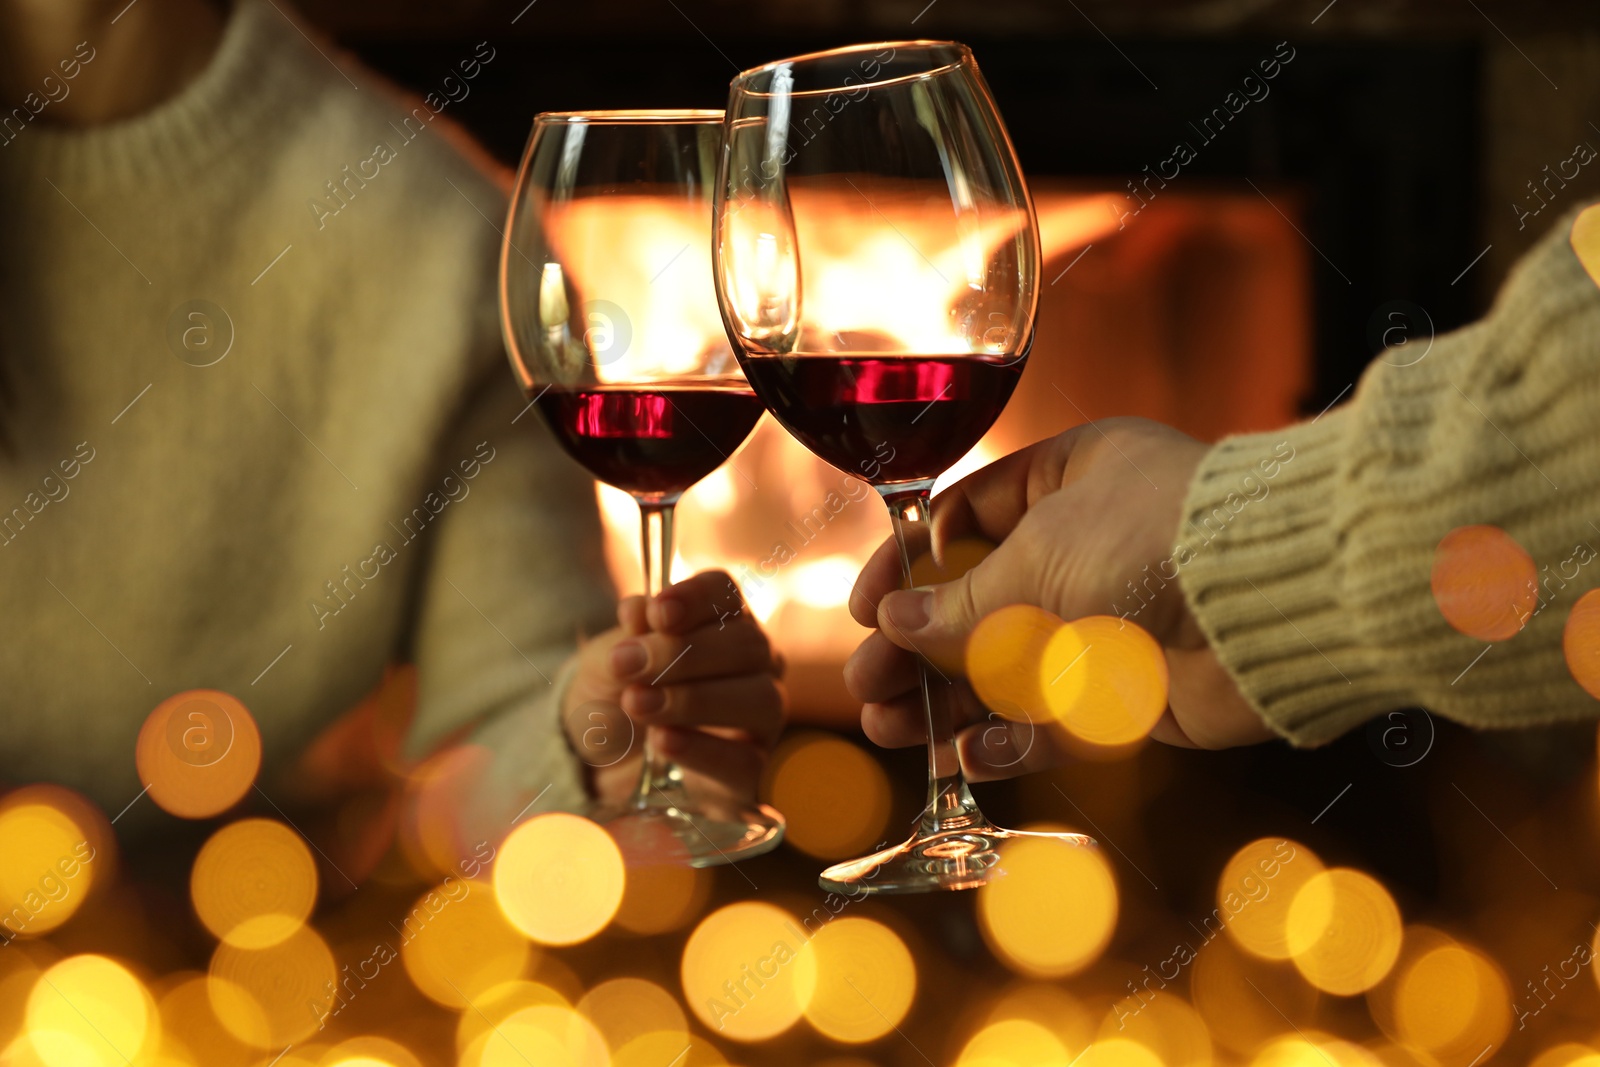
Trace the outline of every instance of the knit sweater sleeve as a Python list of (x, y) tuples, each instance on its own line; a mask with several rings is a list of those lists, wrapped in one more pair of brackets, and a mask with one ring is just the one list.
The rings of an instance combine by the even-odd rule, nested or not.
[[(1585, 570), (1600, 538), (1600, 294), (1569, 246), (1570, 215), (1516, 266), (1486, 319), (1456, 332), (1390, 349), (1370, 366), (1343, 407), (1281, 431), (1228, 438), (1210, 450), (1189, 487), (1174, 557), (1189, 608), (1242, 692), (1275, 730), (1296, 744), (1318, 745), (1387, 710), (1417, 705), (1472, 727), (1511, 727), (1595, 715), (1600, 706), (1575, 683), (1563, 661), (1562, 630), (1572, 603), (1600, 577)], [(1452, 529), (1486, 523), (1508, 532), (1532, 557), (1538, 574), (1537, 601), (1519, 633), (1493, 645), (1458, 632), (1445, 620), (1432, 592), (1431, 578), (1437, 545)]]

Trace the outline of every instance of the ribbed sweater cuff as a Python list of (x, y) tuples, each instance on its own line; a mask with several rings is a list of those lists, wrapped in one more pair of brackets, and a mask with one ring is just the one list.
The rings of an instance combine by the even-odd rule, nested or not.
[(1336, 598), (1340, 578), (1334, 518), (1335, 490), (1348, 422), (1344, 409), (1281, 431), (1230, 438), (1216, 445), (1205, 457), (1188, 490), (1174, 558), (1190, 610), (1239, 689), (1275, 731), (1299, 746), (1326, 742), (1381, 711), (1408, 703), (1402, 695), (1383, 692), (1376, 671), (1365, 670), (1346, 626), (1340, 624)]

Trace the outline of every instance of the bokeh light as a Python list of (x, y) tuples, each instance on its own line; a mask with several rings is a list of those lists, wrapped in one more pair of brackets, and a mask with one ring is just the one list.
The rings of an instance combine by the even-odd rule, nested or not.
[(1018, 981), (1009, 986), (996, 1000), (984, 1019), (985, 1025), (1012, 1019), (1021, 1019), (1040, 1025), (1052, 1033), (1070, 1055), (1078, 1055), (1092, 1042), (1097, 1028), (1086, 1007), (1074, 996), (1059, 984), (1029, 981)]
[(26, 1026), (36, 1056), (49, 1067), (121, 1067), (158, 1046), (160, 1027), (152, 1000), (141, 982), (121, 964), (100, 955), (76, 955), (60, 961), (42, 973), (27, 999)]
[(612, 1053), (610, 1067), (660, 1067), (664, 1063), (677, 1067), (721, 1067), (728, 1062), (714, 1045), (700, 1037), (679, 1032), (655, 1031), (638, 1036)]
[(811, 856), (829, 860), (858, 855), (879, 842), (889, 815), (891, 795), (887, 776), (879, 762), (859, 746), (836, 736), (808, 733), (785, 739), (773, 754), (768, 773), (770, 803), (786, 817), (785, 843)]
[(1143, 1043), (1125, 1038), (1114, 1037), (1095, 1042), (1079, 1061), (1084, 1067), (1176, 1067), (1176, 1063), (1186, 1063), (1190, 1061), (1165, 1061), (1150, 1048)]
[(956, 1067), (1069, 1067), (1073, 1058), (1063, 1043), (1046, 1026), (1024, 1019), (1006, 1019), (987, 1024), (968, 1040), (957, 1058)]
[(179, 981), (160, 996), (158, 1005), (165, 1045), (170, 1052), (175, 1047), (204, 1067), (243, 1067), (259, 1060), (260, 1053), (239, 1040), (224, 1027), (213, 1011), (208, 990), (211, 978), (196, 974)]
[(1505, 1041), (1512, 1023), (1512, 993), (1500, 969), (1482, 953), (1429, 926), (1407, 927), (1401, 956), (1385, 981), (1367, 994), (1374, 1020), (1395, 1041), (1444, 1063), (1468, 1062)]
[(640, 978), (622, 977), (599, 983), (576, 1004), (577, 1010), (594, 1025), (611, 1049), (620, 1049), (645, 1034), (660, 1033), (682, 1037), (688, 1032), (684, 1012), (672, 995), (655, 983)]
[[(1042, 666), (1051, 638), (1066, 624), (1059, 617), (1040, 608), (1024, 604), (1013, 604), (1001, 608), (984, 617), (974, 628), (968, 640), (965, 653), (965, 671), (974, 692), (986, 707), (1005, 718), (1019, 722), (1044, 722), (1050, 714), (1045, 699)], [(1066, 685), (1077, 685), (1081, 677), (1066, 679)]]
[(1095, 1042), (1094, 1051), (1084, 1057), (1084, 1063), (1137, 1062), (1135, 1052), (1123, 1052), (1120, 1060), (1103, 1059), (1107, 1045), (1118, 1040), (1135, 1043), (1161, 1067), (1209, 1067), (1213, 1059), (1212, 1041), (1205, 1020), (1173, 987), (1146, 996), (1142, 1004), (1135, 1000), (1132, 1012), (1116, 1005), (1106, 1014)]
[(64, 924), (84, 902), (95, 879), (95, 865), (99, 855), (85, 830), (61, 805), (49, 802), (48, 792), (26, 788), (0, 802), (0, 924), (5, 938), (42, 935)]
[(848, 916), (834, 919), (815, 933), (807, 949), (815, 956), (816, 984), (803, 1013), (812, 1026), (825, 1036), (843, 1043), (862, 1043), (875, 1040), (896, 1028), (909, 1013), (918, 983), (914, 959), (903, 941), (892, 929), (872, 919)]
[(1575, 602), (1568, 615), (1563, 632), (1563, 652), (1565, 661), (1573, 678), (1590, 696), (1600, 699), (1600, 588), (1585, 593)]
[(477, 828), (490, 822), (500, 829), (509, 823), (511, 813), (499, 821), (480, 809), (492, 806), (491, 791), (482, 787), (489, 780), (493, 754), (484, 746), (468, 743), (446, 747), (413, 770), (407, 777), (404, 810), (400, 826), (399, 843), (412, 868), (428, 880), (463, 873), (459, 866), (463, 857), (472, 856), (483, 837), (477, 833)]
[(1516, 635), (1533, 612), (1537, 601), (1537, 569), (1529, 553), (1502, 529), (1488, 525), (1468, 525), (1451, 530), (1436, 547), (1431, 574), (1431, 588), (1439, 610), (1448, 623), (1458, 631), (1484, 641), (1501, 641)]
[(627, 868), (623, 897), (613, 921), (615, 926), (636, 935), (654, 935), (678, 929), (686, 925), (700, 914), (709, 898), (713, 876), (708, 871), (679, 864), (633, 864)]
[(470, 1009), (460, 1013), (456, 1033), (456, 1046), (458, 1053), (464, 1053), (501, 1022), (522, 1009), (540, 1006), (569, 1007), (570, 1003), (560, 992), (541, 982), (518, 979), (496, 985), (474, 997)]
[(1267, 961), (1242, 951), (1234, 940), (1208, 929), (1209, 940), (1197, 940), (1191, 943), (1196, 955), (1191, 966), (1190, 993), (1193, 1005), (1206, 1023), (1214, 1042), (1242, 1056), (1252, 1054), (1273, 1038), (1291, 1028), (1311, 1025), (1320, 995), (1288, 962)]
[(1228, 860), (1218, 881), (1216, 911), (1205, 924), (1209, 935), (1213, 924), (1220, 925), (1242, 948), (1265, 959), (1286, 960), (1292, 955), (1287, 943), (1286, 930), (1290, 906), (1299, 888), (1325, 869), (1319, 858), (1307, 846), (1281, 838), (1261, 838), (1244, 845)]
[(718, 1034), (738, 1041), (760, 1041), (786, 1031), (800, 1019), (816, 988), (815, 956), (807, 950), (808, 932), (791, 914), (771, 904), (739, 901), (709, 914), (696, 928), (682, 950), (681, 979), (685, 1002), (702, 1023)]
[(605, 1041), (593, 1024), (571, 1008), (554, 1005), (539, 1005), (518, 1010), (479, 1036), (461, 1057), (461, 1067), (527, 1067), (531, 1064), (541, 1067), (609, 1067), (610, 1057)]
[(232, 1035), (255, 1048), (279, 1050), (314, 1033), (325, 1018), (341, 1010), (347, 999), (360, 994), (356, 979), (342, 979), (330, 950), (321, 936), (308, 926), (301, 926), (279, 943), (265, 949), (245, 949), (222, 941), (212, 955), (208, 992), (214, 1014)]
[(1562, 1042), (1542, 1052), (1530, 1062), (1529, 1067), (1600, 1067), (1600, 1052), (1588, 1046), (1574, 1042)]
[(1569, 236), (1570, 245), (1582, 266), (1595, 284), (1600, 285), (1600, 205), (1586, 207), (1574, 220)]
[(191, 897), (201, 922), (218, 938), (244, 949), (262, 949), (283, 941), (307, 921), (315, 903), (318, 884), (315, 863), (308, 846), (295, 830), (270, 819), (245, 819), (230, 824), (215, 832), (198, 853), (190, 875)]
[(487, 881), (452, 879), (423, 893), (399, 923), (400, 954), (405, 970), (418, 990), (438, 1004), (459, 1010), (467, 1008), (484, 991), (523, 975), (535, 950), (505, 918)]
[(1324, 1035), (1311, 1032), (1280, 1038), (1267, 1045), (1250, 1063), (1250, 1067), (1382, 1067), (1381, 1062), (1371, 1053), (1357, 1045)]
[(625, 870), (622, 855), (614, 839), (593, 821), (560, 812), (535, 815), (523, 822), (504, 840), (495, 863), (493, 879), (495, 893), (505, 917), (526, 936), (544, 945), (570, 945), (589, 939), (606, 926), (618, 910), (624, 893)]
[(1348, 996), (1366, 991), (1383, 979), (1397, 959), (1401, 944), (1401, 916), (1388, 891), (1370, 876), (1349, 868), (1331, 868), (1313, 876), (1299, 887), (1290, 906), (1286, 928), (1286, 943), (1296, 969), (1312, 984), (1325, 992)]
[(261, 742), (257, 726), (243, 703), (228, 694), (217, 690), (191, 690), (174, 695), (156, 706), (143, 723), (136, 744), (136, 764), (140, 780), (147, 786), (150, 798), (167, 812), (185, 818), (207, 818), (222, 813), (237, 803), (254, 784), (261, 762)]
[(992, 951), (1015, 971), (1032, 977), (1058, 977), (1078, 973), (1097, 959), (1108, 943), (1117, 923), (1118, 895), (1110, 867), (1097, 848), (1045, 837), (1019, 837), (1002, 845), (1001, 864), (1006, 873), (979, 888), (978, 910), (982, 932)]
[(411, 1051), (393, 1040), (373, 1035), (363, 1035), (341, 1042), (330, 1049), (319, 1058), (319, 1067), (422, 1067), (421, 1062)]
[(1076, 620), (1059, 628), (1046, 645), (1039, 669), (1045, 702), (1052, 716), (1074, 736), (1096, 746), (1125, 746), (1143, 739), (1160, 719), (1167, 705), (1168, 671), (1165, 655), (1157, 642), (1140, 625), (1111, 616), (1097, 615)]

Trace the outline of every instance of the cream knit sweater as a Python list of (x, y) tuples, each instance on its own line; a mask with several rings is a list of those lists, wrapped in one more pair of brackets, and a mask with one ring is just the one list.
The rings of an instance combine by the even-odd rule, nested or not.
[[(1511, 727), (1596, 715), (1600, 706), (1574, 682), (1562, 657), (1562, 631), (1570, 607), (1583, 592), (1600, 584), (1600, 568), (1573, 569), (1596, 557), (1600, 528), (1600, 294), (1569, 246), (1570, 214), (1515, 269), (1485, 320), (1432, 341), (1417, 337), (1372, 364), (1343, 407), (1282, 431), (1229, 438), (1210, 451), (1189, 490), (1175, 558), (1190, 608), (1241, 689), (1275, 729), (1297, 744), (1321, 743), (1384, 711), (1416, 705), (1472, 727)], [(1509, 533), (1532, 555), (1540, 577), (1538, 608), (1516, 636), (1492, 646), (1451, 629), (1434, 601), (1429, 580), (1437, 544), (1454, 527), (1492, 523)]]
[[(405, 100), (324, 45), (322, 55), (272, 4), (240, 0), (209, 68), (178, 97), (131, 121), (74, 132), (34, 121), (0, 146), (0, 360), (6, 396), (0, 417), (11, 451), (0, 460), (0, 782), (52, 780), (84, 791), (114, 815), (139, 794), (133, 742), (155, 704), (180, 690), (214, 686), (241, 698), (263, 733), (265, 784), (316, 734), (376, 684), (386, 663), (406, 657), (419, 665), (419, 708), (405, 747), (415, 756), (470, 722), (491, 736), (502, 777), (549, 807), (577, 804), (581, 781), (557, 726), (554, 685), (578, 634), (614, 623), (591, 484), (525, 408), (503, 354), (493, 294), (503, 192), (448, 142), (448, 101), (494, 51), (467, 53), (430, 101)], [(156, 814), (148, 800), (135, 806), (118, 829)]]

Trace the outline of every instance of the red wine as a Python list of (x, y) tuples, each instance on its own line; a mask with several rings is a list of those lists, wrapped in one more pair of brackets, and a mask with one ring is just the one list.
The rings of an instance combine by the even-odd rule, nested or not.
[(1024, 361), (1005, 362), (977, 357), (798, 357), (747, 357), (740, 362), (755, 393), (786, 429), (814, 453), (839, 469), (875, 485), (933, 479), (973, 447), (998, 417), (1019, 379)]
[(599, 386), (573, 389), (550, 387), (536, 399), (541, 412), (566, 451), (601, 481), (634, 494), (671, 495), (683, 492), (725, 461), (743, 443), (764, 410), (751, 390), (733, 386), (662, 382), (638, 387)]

